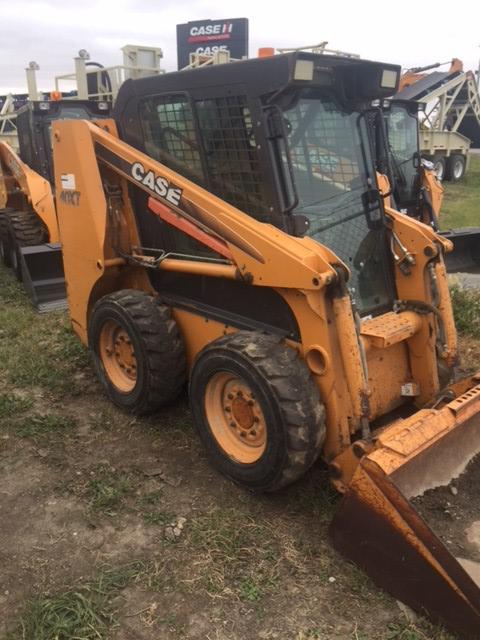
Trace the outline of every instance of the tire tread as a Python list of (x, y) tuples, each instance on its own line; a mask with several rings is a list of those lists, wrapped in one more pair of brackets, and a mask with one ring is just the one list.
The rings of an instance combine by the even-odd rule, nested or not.
[(232, 350), (252, 362), (272, 393), (276, 397), (286, 424), (287, 438), (287, 454), (285, 464), (269, 486), (258, 488), (263, 491), (274, 491), (297, 480), (310, 468), (320, 455), (326, 434), (325, 411), (318, 388), (310, 373), (306, 364), (299, 356), (296, 350), (285, 345), (279, 337), (252, 331), (239, 331), (218, 339), (208, 345), (201, 353), (204, 354), (212, 350), (225, 349)]
[[(135, 406), (128, 407), (130, 412), (139, 415), (151, 414), (177, 397), (184, 386), (186, 375), (185, 353), (183, 342), (176, 323), (172, 317), (170, 309), (157, 298), (143, 291), (130, 289), (124, 289), (104, 296), (95, 304), (91, 318), (107, 305), (115, 305), (123, 314), (127, 315), (134, 326), (142, 343), (146, 359), (146, 368), (148, 372), (148, 383)], [(103, 372), (97, 363), (95, 354), (94, 356), (97, 372), (108, 392), (108, 383)], [(89, 330), (89, 341), (91, 350), (95, 353), (94, 344), (95, 337)]]

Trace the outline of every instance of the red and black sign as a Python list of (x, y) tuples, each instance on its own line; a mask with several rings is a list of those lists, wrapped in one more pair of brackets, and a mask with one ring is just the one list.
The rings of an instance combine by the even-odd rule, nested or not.
[(189, 64), (189, 54), (193, 52), (210, 55), (220, 49), (229, 50), (232, 58), (239, 59), (248, 57), (248, 19), (244, 18), (209, 20), (194, 21), (177, 25), (177, 44), (178, 68), (182, 69)]

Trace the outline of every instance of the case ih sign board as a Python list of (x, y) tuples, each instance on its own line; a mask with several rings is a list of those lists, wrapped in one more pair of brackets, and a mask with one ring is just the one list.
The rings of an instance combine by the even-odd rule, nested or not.
[(232, 58), (240, 59), (248, 56), (248, 19), (244, 18), (209, 20), (194, 21), (183, 24), (177, 25), (177, 40), (178, 68), (182, 69), (189, 64), (189, 54), (193, 52), (211, 54), (220, 49), (229, 50)]

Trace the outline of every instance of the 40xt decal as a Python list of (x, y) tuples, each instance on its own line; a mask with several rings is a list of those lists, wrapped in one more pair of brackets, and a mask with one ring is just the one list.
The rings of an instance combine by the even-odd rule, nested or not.
[(172, 204), (178, 206), (182, 195), (182, 191), (180, 188), (172, 187), (168, 180), (164, 177), (158, 176), (151, 170), (146, 171), (143, 165), (139, 162), (136, 162), (131, 165), (131, 174), (134, 179), (146, 187), (155, 194), (163, 198)]

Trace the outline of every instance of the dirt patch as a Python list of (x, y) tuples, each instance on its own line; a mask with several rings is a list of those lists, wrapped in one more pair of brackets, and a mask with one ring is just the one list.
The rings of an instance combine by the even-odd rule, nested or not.
[(469, 372), (472, 373), (476, 372), (480, 370), (480, 340), (473, 339), (473, 338), (460, 335), (458, 339), (458, 346), (461, 360), (460, 361), (461, 367), (460, 371), (465, 374)]
[[(447, 640), (452, 637), (422, 620), (410, 623), (392, 599), (374, 586), (367, 577), (335, 553), (328, 541), (328, 525), (340, 501), (328, 482), (327, 470), (319, 464), (299, 483), (274, 495), (254, 496), (238, 488), (211, 469), (194, 431), (185, 396), (169, 408), (147, 419), (135, 419), (114, 408), (104, 397), (82, 349), (67, 328), (68, 323), (64, 315), (34, 316), (14, 280), (0, 270), (0, 354), (0, 506), (2, 517), (0, 532), (0, 639), (16, 640), (22, 636), (20, 624), (35, 623), (33, 615), (81, 593), (92, 608), (100, 595), (100, 608), (88, 612), (88, 619), (98, 614), (105, 624), (94, 637), (113, 640), (174, 640), (181, 639), (242, 640), (246, 638), (265, 640)], [(56, 636), (32, 633), (26, 640)]]
[(470, 463), (464, 473), (458, 478), (452, 481), (448, 486), (440, 487), (428, 491), (422, 496), (413, 500), (415, 506), (436, 534), (444, 543), (454, 556), (470, 559), (480, 563), (480, 455), (477, 455)]

